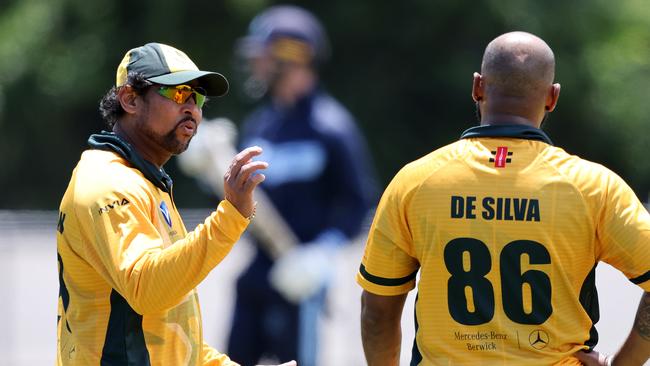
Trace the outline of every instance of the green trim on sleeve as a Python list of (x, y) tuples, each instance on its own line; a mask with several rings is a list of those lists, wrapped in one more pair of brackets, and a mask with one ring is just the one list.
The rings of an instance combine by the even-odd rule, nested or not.
[(640, 276), (633, 278), (630, 279), (631, 282), (638, 285), (646, 281), (650, 280), (650, 271), (647, 271), (646, 273)]
[(385, 278), (373, 275), (368, 272), (363, 264), (361, 263), (359, 271), (362, 276), (368, 281), (375, 284), (385, 286), (400, 286), (405, 284), (409, 282), (415, 278), (419, 269), (415, 271), (407, 276), (400, 278)]

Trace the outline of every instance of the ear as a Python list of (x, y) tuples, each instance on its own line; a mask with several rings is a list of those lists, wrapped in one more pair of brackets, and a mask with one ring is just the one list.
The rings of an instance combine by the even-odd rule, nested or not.
[(472, 93), (472, 97), (475, 102), (479, 102), (479, 101), (483, 100), (484, 94), (484, 85), (482, 77), (482, 75), (477, 72), (474, 72), (473, 76)]
[(547, 94), (545, 104), (545, 110), (549, 112), (550, 112), (554, 110), (557, 104), (559, 97), (561, 86), (559, 83), (556, 83), (552, 85)]
[(118, 99), (124, 111), (128, 114), (132, 114), (136, 113), (138, 106), (138, 96), (134, 89), (129, 85), (125, 85), (120, 87), (118, 91)]

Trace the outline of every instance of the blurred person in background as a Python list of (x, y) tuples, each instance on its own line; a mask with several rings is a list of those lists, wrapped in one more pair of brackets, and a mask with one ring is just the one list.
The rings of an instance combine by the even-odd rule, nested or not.
[(263, 151), (258, 147), (246, 148), (235, 157), (225, 177), (225, 198), (208, 218), (192, 232), (188, 234), (172, 197), (172, 181), (162, 167), (170, 158), (185, 151), (202, 120), (202, 108), (207, 96), (223, 96), (228, 90), (228, 81), (219, 73), (202, 71), (181, 51), (161, 43), (150, 43), (128, 51), (117, 69), (116, 83), (101, 100), (100, 110), (111, 132), (90, 135), (88, 142), (91, 148), (82, 153), (61, 203), (57, 231), (57, 247), (60, 290), (59, 295), (57, 365), (238, 365), (227, 357), (204, 343), (198, 297), (195, 288), (228, 253), (246, 228), (254, 212), (253, 191), (265, 177), (255, 172), (268, 166), (266, 162), (252, 160)]
[(247, 366), (267, 358), (296, 359), (301, 366), (314, 366), (317, 361), (318, 339), (318, 318), (324, 304), (325, 293), (336, 250), (358, 234), (375, 198), (375, 185), (367, 146), (350, 113), (320, 86), (318, 69), (328, 60), (330, 49), (327, 36), (322, 26), (313, 14), (299, 7), (279, 5), (266, 9), (251, 21), (248, 34), (238, 42), (235, 53), (245, 61), (249, 76), (243, 87), (249, 96), (260, 99), (259, 105), (245, 121), (240, 134), (240, 146), (252, 144), (262, 147), (269, 164), (264, 184), (260, 186), (300, 243), (276, 260), (258, 244), (252, 261), (239, 278), (236, 285), (237, 297), (228, 348), (229, 355)]
[[(559, 99), (560, 85), (554, 82), (556, 58), (544, 40), (526, 32), (512, 32), (497, 37), (486, 47), (480, 73), (474, 73), (472, 95), (479, 113), (480, 125), (464, 132), (459, 140), (405, 166), (388, 186), (379, 203), (356, 280), (363, 288), (361, 317), (364, 351), (369, 366), (398, 366), (401, 340), (401, 315), (407, 293), (415, 287), (418, 271), (420, 276), (415, 308), (415, 334), (410, 365), (456, 364), (461, 365), (486, 364), (642, 365), (650, 354), (650, 215), (627, 184), (608, 168), (570, 155), (555, 146), (540, 127)], [(632, 330), (618, 354), (606, 356), (592, 350), (599, 340), (595, 325), (599, 318), (598, 301), (595, 285), (595, 269), (600, 260), (609, 263), (644, 290)]]

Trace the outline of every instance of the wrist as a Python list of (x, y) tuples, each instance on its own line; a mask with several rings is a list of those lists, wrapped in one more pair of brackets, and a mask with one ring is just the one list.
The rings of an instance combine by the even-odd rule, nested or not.
[(225, 196), (224, 200), (230, 203), (237, 211), (242, 217), (248, 220), (252, 220), (255, 216), (256, 210), (256, 206), (257, 202), (253, 202), (253, 205), (243, 204), (240, 202), (234, 202), (236, 201)]
[(256, 208), (257, 202), (254, 202), (253, 205), (252, 210), (251, 210), (249, 215), (245, 217), (250, 221), (255, 217), (256, 213)]

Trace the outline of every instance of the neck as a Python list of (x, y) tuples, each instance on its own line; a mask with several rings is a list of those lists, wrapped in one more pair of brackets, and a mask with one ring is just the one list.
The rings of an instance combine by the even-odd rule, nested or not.
[(485, 96), (478, 106), (481, 113), (481, 125), (495, 125), (514, 124), (530, 126), (536, 128), (540, 128), (543, 119), (545, 115), (545, 109), (544, 100), (539, 98), (506, 96), (495, 93)]
[(521, 116), (505, 114), (491, 114), (489, 115), (485, 115), (481, 117), (480, 125), (523, 125), (530, 126), (536, 128), (540, 128), (540, 123)]
[[(159, 170), (171, 158), (171, 154), (161, 150), (159, 146), (152, 141), (141, 134), (137, 134), (127, 128), (124, 128), (123, 123), (117, 122), (113, 127), (113, 132), (118, 136), (128, 142), (137, 152), (142, 158), (155, 165)], [(134, 124), (129, 124), (130, 126)]]

